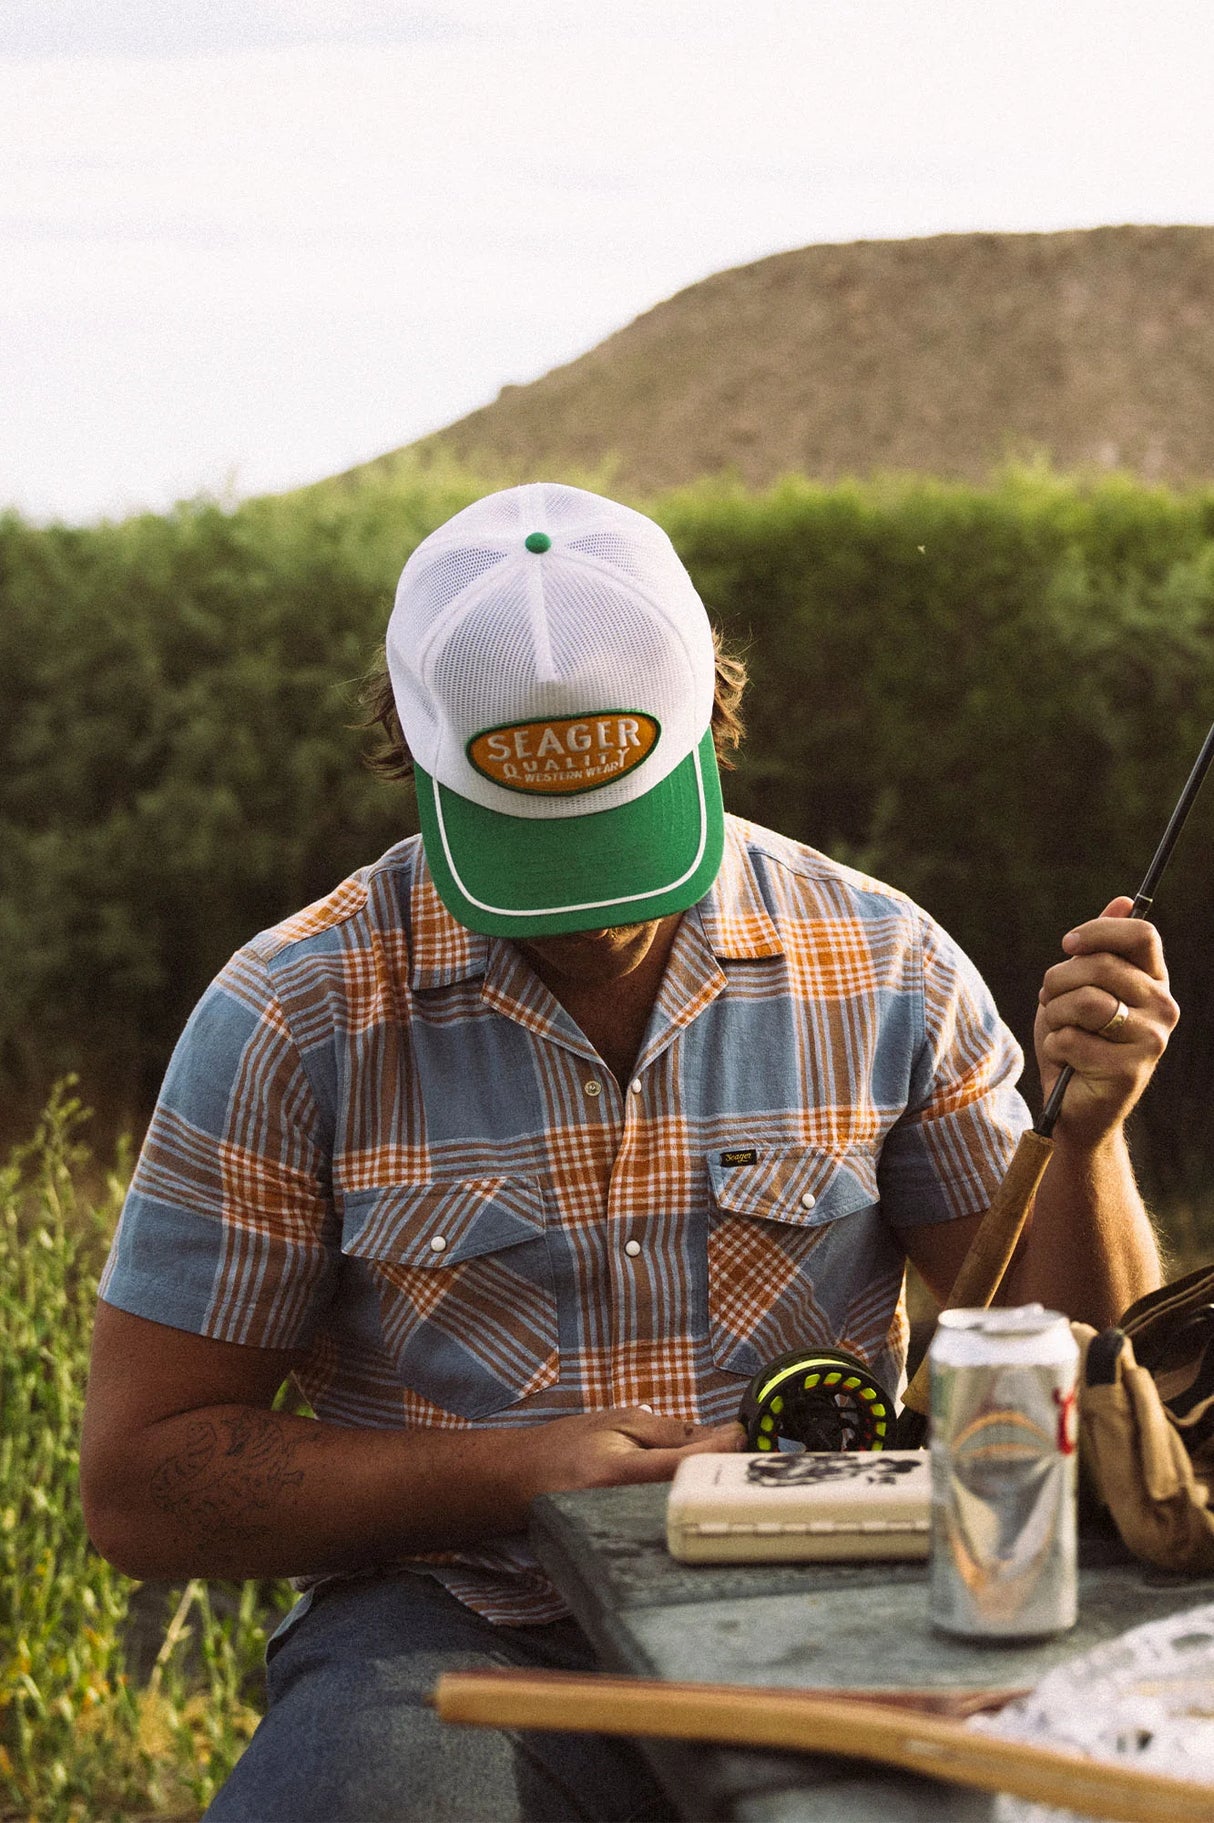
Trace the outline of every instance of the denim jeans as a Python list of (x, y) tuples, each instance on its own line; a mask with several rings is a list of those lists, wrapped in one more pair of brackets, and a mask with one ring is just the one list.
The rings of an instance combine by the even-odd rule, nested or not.
[(493, 1626), (455, 1600), (430, 1576), (408, 1572), (328, 1584), (300, 1600), (267, 1648), (268, 1709), (242, 1758), (206, 1813), (204, 1823), (482, 1823), (554, 1823), (587, 1819), (602, 1823), (663, 1823), (673, 1815), (638, 1748), (628, 1741), (592, 1735), (523, 1731), (516, 1733), (442, 1723), (424, 1700), (443, 1671), (503, 1666), (588, 1670), (596, 1663), (587, 1639), (571, 1619), (523, 1629)]

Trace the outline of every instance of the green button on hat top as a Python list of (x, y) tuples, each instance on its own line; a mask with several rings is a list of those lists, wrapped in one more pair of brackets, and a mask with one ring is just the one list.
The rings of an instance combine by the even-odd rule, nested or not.
[(550, 549), (552, 541), (549, 535), (541, 531), (537, 531), (528, 535), (525, 540), (525, 548), (529, 551), (537, 554), (542, 553)]

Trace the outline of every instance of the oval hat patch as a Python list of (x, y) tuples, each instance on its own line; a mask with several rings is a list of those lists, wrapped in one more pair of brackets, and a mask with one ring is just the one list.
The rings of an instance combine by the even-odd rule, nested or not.
[(540, 719), (515, 723), (483, 731), (467, 743), (468, 758), (478, 772), (504, 788), (540, 795), (566, 795), (598, 789), (633, 771), (651, 754), (660, 736), (660, 723), (642, 711), (610, 710), (572, 717)]

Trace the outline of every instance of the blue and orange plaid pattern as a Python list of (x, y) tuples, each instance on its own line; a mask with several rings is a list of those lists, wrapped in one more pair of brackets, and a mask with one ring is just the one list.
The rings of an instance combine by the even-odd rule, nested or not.
[[(891, 1389), (902, 1375), (906, 1334), (900, 1230), (985, 1209), (1029, 1116), (1014, 1087), (1023, 1061), (974, 968), (929, 917), (903, 896), (773, 832), (728, 818), (725, 862), (711, 893), (684, 915), (632, 1081), (620, 1085), (512, 944), (461, 928), (439, 902), (415, 837), (239, 952), (200, 1002), (174, 1052), (101, 1287), (107, 1301), (151, 1319), (243, 1345), (305, 1350), (297, 1382), (319, 1417), (345, 1425), (404, 1427), (531, 1424), (581, 1411), (637, 1403), (702, 1424), (734, 1416), (746, 1379), (782, 1350), (822, 1343), (857, 1353)], [(426, 1561), (456, 1595), (495, 1620), (525, 1625), (563, 1610), (518, 1538)]]

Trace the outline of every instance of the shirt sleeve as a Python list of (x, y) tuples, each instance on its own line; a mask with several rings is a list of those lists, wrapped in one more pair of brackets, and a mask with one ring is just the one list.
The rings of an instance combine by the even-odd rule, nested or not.
[(330, 1142), (300, 1054), (261, 957), (251, 947), (236, 956), (197, 1005), (174, 1051), (130, 1186), (99, 1291), (104, 1301), (137, 1315), (213, 1338), (266, 1348), (295, 1348), (307, 1345), (332, 1294), (340, 1252), (329, 1185)]
[(882, 1204), (892, 1225), (903, 1227), (933, 1223), (981, 1213), (988, 1207), (1005, 1174), (1020, 1136), (1032, 1119), (1016, 1085), (1024, 1067), (1023, 1052), (998, 1013), (989, 991), (973, 963), (934, 921), (923, 915), (921, 942), (922, 1038), (914, 1061), (906, 1111), (887, 1135), (879, 1165)]

